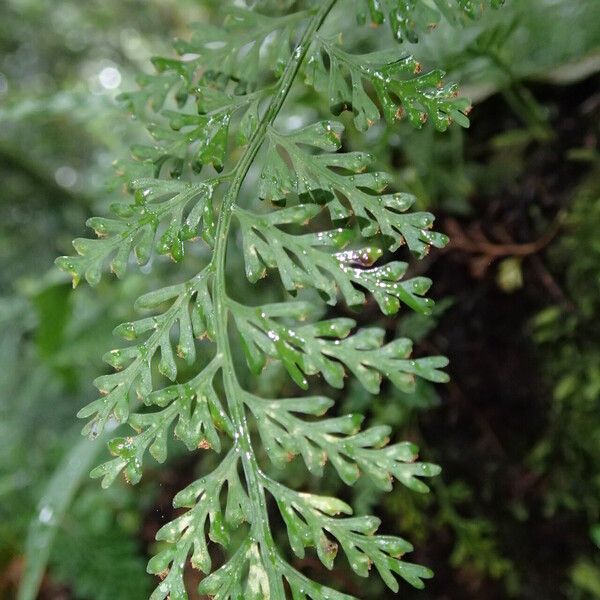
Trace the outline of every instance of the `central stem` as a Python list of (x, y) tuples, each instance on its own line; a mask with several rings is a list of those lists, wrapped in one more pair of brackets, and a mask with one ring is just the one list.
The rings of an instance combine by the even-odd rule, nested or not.
[(243, 182), (264, 140), (268, 128), (278, 115), (300, 68), (302, 62), (316, 33), (335, 4), (336, 0), (325, 0), (315, 15), (308, 24), (276, 88), (274, 95), (235, 170), (231, 185), (224, 198), (218, 220), (212, 268), (214, 273), (213, 300), (215, 309), (215, 330), (218, 352), (221, 356), (224, 387), (230, 414), (241, 453), (241, 460), (252, 510), (252, 535), (259, 545), (263, 563), (267, 571), (271, 598), (285, 598), (282, 582), (276, 571), (277, 551), (270, 531), (265, 494), (260, 479), (260, 469), (253, 450), (241, 388), (238, 382), (228, 338), (228, 313), (225, 274), (227, 245), (233, 210)]

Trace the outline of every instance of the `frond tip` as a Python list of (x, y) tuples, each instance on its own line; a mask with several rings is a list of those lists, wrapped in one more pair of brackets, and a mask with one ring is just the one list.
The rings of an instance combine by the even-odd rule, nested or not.
[(400, 557), (413, 550), (412, 545), (399, 537), (376, 535), (380, 522), (378, 518), (369, 516), (340, 518), (335, 516), (339, 511), (351, 515), (350, 507), (330, 498), (314, 496), (310, 494), (301, 494), (274, 482), (269, 481), (266, 486), (276, 499), (279, 510), (285, 522), (291, 547), (297, 556), (304, 557), (304, 547), (315, 547), (319, 558), (326, 568), (332, 569), (339, 545), (344, 552), (353, 571), (361, 577), (367, 577), (373, 564), (385, 583), (392, 591), (397, 592), (399, 587), (393, 572), (417, 588), (424, 588), (422, 579), (432, 578), (433, 574), (430, 570), (422, 566), (404, 562)]

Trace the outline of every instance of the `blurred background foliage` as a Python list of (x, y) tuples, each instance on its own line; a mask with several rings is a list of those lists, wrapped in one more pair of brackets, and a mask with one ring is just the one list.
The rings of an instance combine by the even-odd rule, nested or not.
[[(347, 145), (372, 151), (395, 177), (397, 188), (414, 192), (420, 206), (433, 210), (452, 241), (448, 249), (428, 257), (423, 267), (433, 279), (438, 306), (432, 318), (410, 316), (381, 323), (415, 339), (423, 352), (434, 350), (449, 355), (452, 384), (404, 396), (387, 389), (376, 399), (353, 387), (339, 398), (340, 411), (363, 410), (373, 422), (385, 421), (422, 446), (424, 456), (445, 467), (430, 496), (418, 497), (402, 489), (381, 497), (358, 484), (352, 491), (359, 510), (377, 510), (389, 531), (400, 532), (416, 544), (415, 560), (434, 568), (436, 577), (423, 593), (403, 588), (405, 598), (600, 598), (600, 325), (600, 153), (600, 3), (596, 0), (508, 0), (506, 7), (460, 29), (444, 25), (406, 48), (428, 67), (443, 67), (474, 102), (471, 129), (439, 134), (427, 127), (417, 133), (406, 125), (373, 127), (365, 138), (351, 132)], [(0, 599), (144, 600), (153, 584), (144, 567), (157, 529), (169, 518), (172, 493), (205, 467), (206, 456), (171, 452), (167, 468), (153, 469), (135, 489), (119, 483), (106, 492), (86, 476), (104, 448), (81, 439), (74, 413), (93, 398), (92, 379), (106, 369), (99, 357), (112, 346), (112, 327), (131, 317), (134, 298), (173, 277), (167, 263), (158, 260), (150, 273), (132, 273), (121, 283), (107, 278), (93, 292), (83, 285), (73, 294), (66, 279), (51, 266), (55, 255), (69, 253), (71, 238), (82, 234), (85, 217), (102, 213), (122, 192), (114, 182), (112, 161), (127, 156), (127, 147), (143, 134), (115, 99), (118, 92), (135, 87), (135, 74), (149, 70), (149, 57), (167, 53), (172, 37), (185, 37), (189, 22), (218, 20), (223, 3), (211, 0), (3, 0), (0, 11)], [(348, 18), (345, 42), (359, 50), (390, 42), (378, 31), (358, 27)], [(300, 87), (287, 105), (289, 117), (306, 117), (323, 110), (316, 96)], [(341, 564), (335, 576), (348, 592), (371, 598), (387, 597), (374, 578), (366, 585), (353, 579)], [(259, 384), (270, 390), (284, 385), (282, 374), (271, 369)], [(272, 10), (285, 10), (293, 0), (250, 2)], [(373, 321), (378, 313), (368, 305), (359, 318)], [(266, 283), (254, 291), (266, 298), (274, 293)], [(195, 272), (201, 253), (183, 267)], [(319, 570), (318, 562), (306, 558), (302, 567)], [(291, 465), (287, 478), (303, 476)], [(333, 479), (324, 485), (338, 494)]]

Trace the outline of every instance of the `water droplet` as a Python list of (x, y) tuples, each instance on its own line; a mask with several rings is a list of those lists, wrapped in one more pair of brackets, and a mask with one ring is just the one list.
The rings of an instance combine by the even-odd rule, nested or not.
[(49, 524), (53, 521), (54, 513), (53, 508), (47, 505), (43, 505), (39, 512), (38, 518), (41, 523), (45, 524)]

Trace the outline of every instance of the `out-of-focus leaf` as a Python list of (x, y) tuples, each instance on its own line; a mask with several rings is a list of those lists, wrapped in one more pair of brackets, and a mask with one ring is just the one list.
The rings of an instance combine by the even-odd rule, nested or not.
[(25, 562), (23, 574), (18, 591), (17, 600), (33, 600), (37, 597), (39, 586), (45, 571), (48, 559), (57, 530), (79, 487), (87, 477), (91, 466), (97, 455), (102, 448), (102, 442), (107, 436), (93, 442), (87, 439), (80, 439), (65, 456), (50, 480), (43, 494), (38, 507), (37, 516), (31, 523), (25, 545)]

